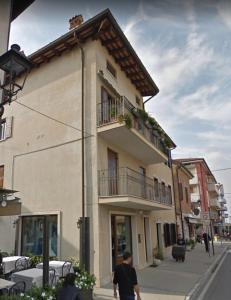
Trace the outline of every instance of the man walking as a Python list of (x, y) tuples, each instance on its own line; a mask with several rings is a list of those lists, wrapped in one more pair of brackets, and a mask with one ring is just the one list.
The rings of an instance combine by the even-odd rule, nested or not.
[(115, 267), (113, 283), (114, 285), (114, 297), (117, 298), (117, 284), (119, 288), (119, 292), (120, 300), (135, 300), (135, 292), (137, 296), (137, 300), (141, 300), (140, 296), (140, 292), (137, 280), (137, 277), (135, 269), (131, 266), (132, 262), (132, 256), (129, 252), (125, 252), (123, 256), (123, 263)]
[(210, 239), (209, 235), (205, 232), (203, 234), (203, 238), (205, 246), (206, 253), (207, 251), (209, 254), (210, 248), (210, 244), (209, 243)]

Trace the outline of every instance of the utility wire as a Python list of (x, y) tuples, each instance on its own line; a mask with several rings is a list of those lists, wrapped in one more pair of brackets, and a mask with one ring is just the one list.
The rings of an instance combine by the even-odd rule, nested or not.
[[(28, 109), (45, 117), (53, 121), (68, 127), (78, 131), (79, 132), (81, 132), (81, 129), (78, 128), (64, 122), (56, 119), (37, 110), (20, 102), (19, 102), (16, 100), (13, 101), (20, 105)], [(86, 132), (86, 137), (92, 137), (93, 135), (89, 133)]]
[(231, 170), (231, 167), (227, 168), (220, 169), (212, 170), (212, 172), (221, 171)]

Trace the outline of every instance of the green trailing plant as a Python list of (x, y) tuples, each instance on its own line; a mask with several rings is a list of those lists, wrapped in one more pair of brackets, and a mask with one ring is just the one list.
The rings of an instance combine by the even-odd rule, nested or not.
[(122, 114), (118, 116), (118, 122), (121, 123), (125, 123), (126, 127), (130, 129), (132, 126), (132, 119), (130, 115), (131, 114), (126, 113), (124, 114)]
[(149, 117), (149, 115), (145, 110), (138, 108), (136, 109), (138, 110), (136, 110), (139, 116), (143, 121), (144, 122), (148, 121)]

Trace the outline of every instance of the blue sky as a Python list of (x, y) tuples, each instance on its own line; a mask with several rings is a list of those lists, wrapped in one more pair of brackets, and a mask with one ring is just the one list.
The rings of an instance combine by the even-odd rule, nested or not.
[[(231, 103), (230, 99), (231, 95), (231, 6), (231, 1), (213, 1), (209, 0), (197, 1), (178, 0), (128, 1), (92, 1), (54, 1), (36, 0), (32, 6), (12, 23), (10, 42), (20, 44), (25, 53), (29, 54), (68, 31), (68, 19), (77, 14), (81, 13), (86, 20), (106, 8), (110, 8), (115, 17), (151, 75), (160, 89), (160, 93), (147, 104), (146, 108), (155, 117), (174, 140), (178, 147), (173, 153), (173, 157), (204, 157), (212, 170), (231, 166), (230, 140), (231, 132)], [(224, 183), (225, 191), (231, 193), (231, 171), (213, 173), (219, 181)], [(226, 195), (227, 200), (231, 200), (231, 195)]]

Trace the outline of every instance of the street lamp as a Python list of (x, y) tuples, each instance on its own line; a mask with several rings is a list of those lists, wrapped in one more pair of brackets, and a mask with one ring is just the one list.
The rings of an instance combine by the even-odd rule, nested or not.
[[(0, 116), (2, 116), (4, 112), (4, 108), (3, 106), (7, 103), (11, 103), (13, 97), (16, 96), (19, 91), (23, 89), (27, 76), (31, 69), (33, 65), (26, 57), (23, 52), (20, 51), (20, 46), (14, 43), (7, 52), (0, 56), (0, 69), (5, 72), (5, 79), (3, 83), (0, 83), (0, 87), (3, 91), (3, 96), (0, 105)], [(23, 74), (22, 84), (16, 83), (17, 75)]]

